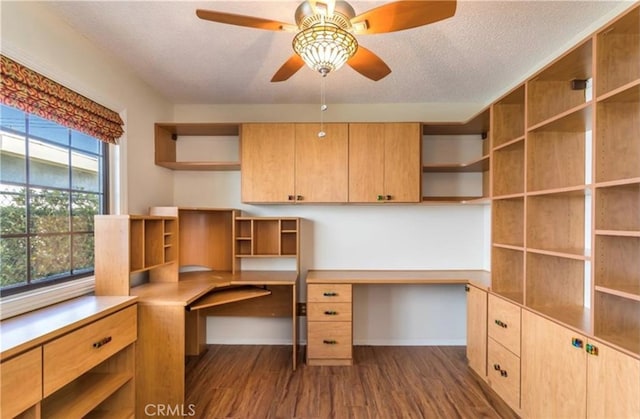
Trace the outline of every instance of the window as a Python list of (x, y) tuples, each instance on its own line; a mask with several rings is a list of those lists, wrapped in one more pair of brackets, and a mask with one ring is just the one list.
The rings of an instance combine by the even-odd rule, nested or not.
[(92, 275), (94, 262), (93, 215), (107, 213), (107, 144), (95, 138), (56, 123), (5, 105), (1, 105), (0, 116), (0, 294), (6, 295), (24, 291), (32, 288)]

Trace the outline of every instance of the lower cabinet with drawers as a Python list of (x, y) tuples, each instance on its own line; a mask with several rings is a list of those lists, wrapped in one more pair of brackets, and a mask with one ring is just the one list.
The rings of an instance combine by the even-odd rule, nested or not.
[(2, 350), (1, 381), (2, 418), (45, 418), (98, 417), (133, 418), (135, 411), (135, 344), (137, 337), (137, 306), (133, 297), (81, 297), (81, 298), (6, 320), (1, 323)]
[(307, 289), (307, 361), (308, 365), (351, 365), (353, 361), (352, 352), (352, 286), (348, 284), (308, 284)]

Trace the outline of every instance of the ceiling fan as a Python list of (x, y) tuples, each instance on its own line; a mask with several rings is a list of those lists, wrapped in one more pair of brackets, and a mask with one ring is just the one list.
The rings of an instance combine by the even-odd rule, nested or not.
[(271, 82), (278, 82), (287, 80), (306, 64), (324, 76), (338, 69), (345, 63), (364, 76), (377, 82), (392, 71), (385, 62), (371, 51), (360, 45), (354, 35), (388, 33), (430, 24), (454, 16), (456, 9), (456, 0), (439, 0), (395, 1), (369, 10), (357, 16), (351, 5), (345, 1), (337, 0), (306, 0), (299, 5), (295, 13), (295, 24), (254, 17), (209, 10), (198, 9), (195, 14), (201, 19), (221, 23), (268, 30), (292, 32), (296, 34), (293, 40), (294, 53), (272, 77)]

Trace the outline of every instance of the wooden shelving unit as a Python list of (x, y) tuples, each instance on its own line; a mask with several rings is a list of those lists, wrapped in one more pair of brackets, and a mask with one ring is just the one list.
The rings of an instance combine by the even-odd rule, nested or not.
[[(237, 261), (243, 258), (298, 258), (299, 250), (299, 239), (300, 219), (293, 217), (284, 218), (272, 217), (258, 217), (236, 216), (235, 221), (234, 239), (235, 243), (234, 250), (234, 256)], [(233, 269), (239, 269), (238, 265)]]
[[(487, 108), (464, 123), (451, 123), (423, 124), (423, 160), (422, 164), (423, 180), (423, 192), (422, 203), (488, 203), (490, 195), (489, 184), (489, 176), (491, 163), (489, 139), (490, 109)], [(477, 140), (482, 142), (479, 152), (471, 156), (461, 150), (462, 144), (469, 141), (469, 135), (477, 136)], [(474, 174), (481, 175), (480, 181), (467, 179)], [(430, 145), (434, 141), (440, 141), (440, 146)]]
[(164, 167), (174, 170), (213, 171), (235, 171), (240, 170), (240, 161), (177, 161), (176, 145), (181, 136), (239, 136), (240, 126), (238, 124), (202, 123), (155, 123), (155, 164)]

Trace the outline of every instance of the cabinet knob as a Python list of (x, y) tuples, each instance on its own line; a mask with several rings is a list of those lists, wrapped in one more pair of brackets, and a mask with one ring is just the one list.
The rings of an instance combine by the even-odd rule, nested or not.
[(302, 201), (304, 199), (302, 195), (296, 195), (295, 199), (297, 200), (295, 201)]
[(330, 310), (326, 311), (325, 310), (324, 314), (327, 315), (333, 316), (339, 314), (335, 311), (328, 311)]
[(382, 195), (377, 195), (377, 198), (376, 196), (377, 201), (382, 201), (384, 200), (384, 196)]
[(508, 375), (507, 371), (505, 370), (500, 370), (500, 373), (502, 377), (507, 377)]
[(502, 370), (501, 369), (499, 364), (495, 364), (493, 365), (494, 369), (494, 370), (498, 371)]
[(98, 341), (93, 343), (93, 348), (99, 348), (111, 342), (112, 338), (111, 336), (108, 336)]
[(323, 344), (332, 345), (338, 344), (336, 340), (331, 340), (325, 339), (324, 341), (323, 339)]
[(390, 195), (385, 195), (385, 200), (389, 201), (392, 200), (392, 196)]
[(587, 353), (594, 356), (598, 356), (598, 347), (594, 345), (590, 344), (587, 344), (585, 349)]
[(338, 293), (336, 292), (325, 292), (324, 291), (323, 296), (328, 297), (333, 297), (338, 295)]
[(497, 319), (493, 322), (495, 322), (495, 324), (503, 328), (507, 328), (508, 327), (506, 323), (505, 323), (500, 320)]
[(288, 195), (287, 199), (290, 201), (293, 201), (294, 199), (294, 195)]
[(577, 338), (572, 338), (572, 342), (571, 340), (572, 346), (573, 346), (577, 348), (582, 348), (583, 346), (583, 342), (581, 339)]
[(465, 291), (468, 292), (470, 291), (470, 289), (469, 285), (465, 285)]

